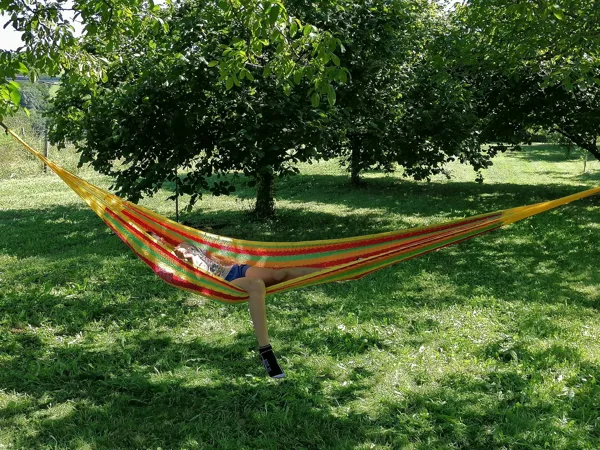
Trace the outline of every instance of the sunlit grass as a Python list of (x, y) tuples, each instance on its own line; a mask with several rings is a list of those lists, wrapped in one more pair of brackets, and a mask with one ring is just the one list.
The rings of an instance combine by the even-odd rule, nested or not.
[[(162, 284), (55, 175), (41, 175), (41, 165), (24, 157), (17, 165), (21, 171), (11, 179), (2, 171), (0, 191), (0, 448), (212, 448), (467, 449), (514, 448), (591, 449), (599, 447), (600, 357), (598, 303), (599, 299), (600, 209), (598, 199), (583, 200), (473, 240), (384, 270), (358, 281), (307, 288), (270, 297), (268, 307), (273, 343), (289, 376), (280, 383), (268, 380), (255, 356), (255, 341), (246, 307), (221, 305)], [(453, 165), (453, 181), (437, 178), (428, 184), (375, 173), (366, 174), (367, 188), (350, 190), (345, 173), (335, 161), (302, 166), (302, 174), (277, 183), (278, 219), (267, 223), (250, 222), (246, 214), (252, 205), (253, 191), (239, 179), (232, 197), (205, 197), (191, 214), (182, 214), (182, 219), (227, 236), (263, 240), (325, 239), (380, 232), (438, 222), (560, 197), (600, 184), (600, 166), (594, 161), (582, 175), (583, 162), (551, 146), (535, 146), (520, 153), (500, 155), (479, 186), (471, 169)], [(175, 204), (165, 199), (172, 193), (166, 190), (143, 204), (172, 218)], [(106, 188), (110, 181), (83, 168), (82, 176)], [(76, 166), (75, 153), (55, 153), (57, 159)], [(22, 151), (0, 140), (3, 155)]]

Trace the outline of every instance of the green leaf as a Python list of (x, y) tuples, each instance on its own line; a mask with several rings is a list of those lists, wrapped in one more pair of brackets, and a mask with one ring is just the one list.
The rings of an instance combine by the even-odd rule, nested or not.
[(558, 9), (555, 9), (553, 12), (555, 16), (558, 20), (564, 20), (564, 15), (562, 11)]
[(215, 60), (211, 61), (208, 65), (208, 67), (215, 67), (219, 65), (219, 61)]
[(303, 69), (301, 68), (297, 70), (296, 70), (294, 74), (294, 82), (299, 85), (303, 77)]
[(336, 93), (333, 87), (330, 84), (328, 94), (328, 101), (330, 105), (330, 106), (334, 106), (336, 102)]
[(348, 80), (347, 75), (347, 74), (346, 70), (343, 69), (339, 71), (339, 79), (342, 83), (346, 84)]
[(226, 81), (226, 89), (229, 90), (233, 87), (234, 83), (233, 77), (228, 77)]
[(11, 101), (16, 105), (19, 105), (21, 100), (21, 95), (20, 91), (15, 89), (11, 89), (10, 96)]
[(107, 74), (105, 73), (107, 72), (103, 72), (102, 75), (102, 82), (104, 83), (108, 82), (109, 79)]
[(297, 33), (298, 29), (298, 25), (294, 20), (290, 26), (290, 36), (292, 37)]
[(334, 63), (336, 66), (340, 66), (340, 60), (338, 56), (332, 53), (331, 54), (331, 58)]
[(269, 13), (269, 21), (272, 23), (270, 24), (275, 24), (277, 21), (279, 17), (280, 9), (279, 5), (276, 4), (275, 6), (274, 4)]
[(312, 26), (309, 24), (308, 24), (304, 26), (304, 28), (303, 33), (305, 37), (308, 37), (312, 30)]
[(316, 91), (311, 97), (311, 102), (313, 106), (315, 108), (319, 106), (320, 102), (320, 96)]

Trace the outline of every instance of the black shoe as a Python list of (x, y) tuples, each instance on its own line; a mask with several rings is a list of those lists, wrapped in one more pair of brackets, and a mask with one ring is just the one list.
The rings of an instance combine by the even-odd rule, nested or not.
[(280, 366), (273, 352), (271, 345), (268, 345), (259, 349), (260, 357), (264, 367), (268, 374), (272, 378), (283, 378), (286, 376), (285, 373)]

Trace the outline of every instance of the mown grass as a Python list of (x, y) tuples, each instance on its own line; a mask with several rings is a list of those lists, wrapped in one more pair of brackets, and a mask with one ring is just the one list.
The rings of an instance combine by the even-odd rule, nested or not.
[[(600, 297), (600, 203), (597, 198), (584, 200), (447, 249), (380, 271), (360, 281), (302, 289), (267, 299), (272, 340), (289, 377), (279, 383), (267, 379), (255, 356), (255, 341), (246, 307), (209, 302), (161, 283), (58, 178), (38, 171), (0, 180), (0, 448), (49, 448), (398, 449), (594, 449), (600, 447), (600, 317), (597, 310)], [(600, 184), (600, 167), (595, 161), (584, 176), (582, 160), (564, 158), (559, 148), (537, 146), (499, 157), (480, 186), (468, 168), (452, 167), (456, 179), (419, 183), (374, 173), (367, 175), (367, 188), (349, 190), (346, 176), (334, 161), (302, 167), (302, 174), (277, 184), (278, 219), (269, 223), (249, 223), (247, 215), (253, 193), (240, 181), (233, 197), (206, 197), (186, 220), (229, 236), (263, 240), (325, 239), (411, 227), (559, 197)], [(173, 218), (175, 209), (167, 190), (143, 204)], [(82, 169), (89, 180), (106, 187), (107, 180)], [(55, 156), (74, 162), (73, 153)]]

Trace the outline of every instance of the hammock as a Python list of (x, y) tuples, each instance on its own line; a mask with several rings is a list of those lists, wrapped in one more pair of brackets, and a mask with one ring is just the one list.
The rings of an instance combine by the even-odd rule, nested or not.
[[(134, 204), (91, 184), (53, 163), (28, 145), (10, 129), (0, 123), (9, 134), (62, 178), (119, 237), (128, 245), (135, 254), (166, 282), (176, 287), (225, 303), (247, 302), (248, 294), (231, 283), (196, 268), (171, 254), (173, 247), (182, 241), (187, 240), (206, 247), (210, 253), (233, 263), (272, 268), (317, 267), (323, 269), (311, 274), (268, 287), (267, 294), (273, 294), (297, 288), (331, 282), (358, 279), (380, 269), (477, 236), (531, 216), (579, 199), (600, 193), (600, 188), (592, 189), (556, 200), (489, 213), (437, 225), (356, 237), (330, 240), (295, 242), (260, 242), (234, 239), (200, 231), (180, 224), (138, 205)], [(164, 243), (149, 235), (148, 230), (164, 238)]]

